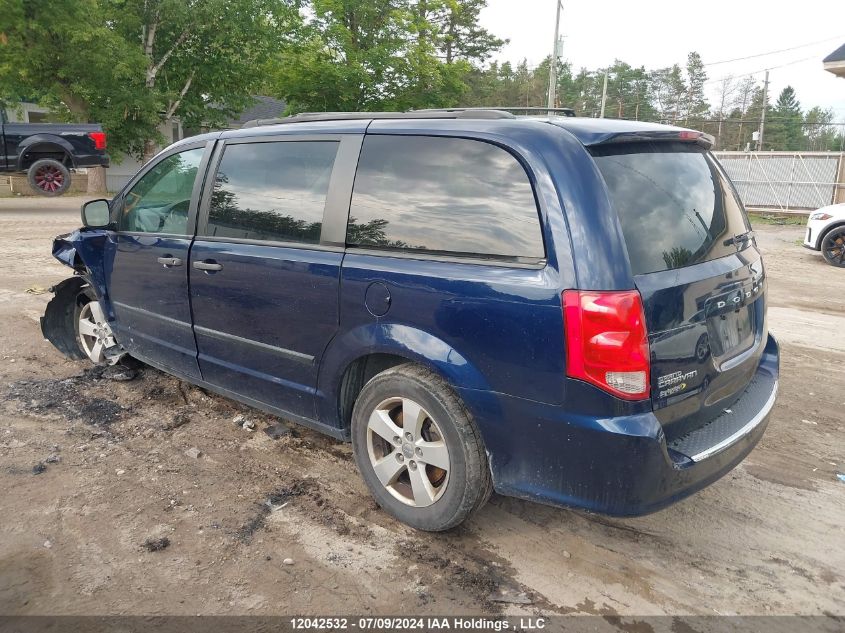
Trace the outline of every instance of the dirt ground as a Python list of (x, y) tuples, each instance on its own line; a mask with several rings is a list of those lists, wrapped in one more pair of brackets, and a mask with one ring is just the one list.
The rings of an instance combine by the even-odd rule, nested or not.
[[(648, 517), (622, 520), (548, 507), (496, 496), (471, 522), (451, 534), (418, 534), (379, 512), (356, 473), (349, 446), (290, 424), (290, 433), (273, 440), (264, 431), (275, 419), (147, 368), (127, 382), (66, 359), (41, 338), (38, 322), (50, 295), (41, 291), (69, 275), (50, 255), (51, 237), (77, 227), (79, 197), (53, 201), (0, 200), (0, 349), (0, 614), (538, 614), (571, 613), (613, 615), (708, 614), (845, 614), (845, 483), (836, 477), (845, 471), (845, 272), (826, 265), (819, 255), (801, 248), (802, 226), (756, 226), (758, 239), (765, 253), (770, 285), (769, 326), (780, 339), (782, 354), (781, 392), (766, 435), (747, 460), (732, 473), (695, 496)], [(257, 424), (254, 431), (243, 430), (240, 416)], [(492, 600), (503, 594), (525, 604)]]

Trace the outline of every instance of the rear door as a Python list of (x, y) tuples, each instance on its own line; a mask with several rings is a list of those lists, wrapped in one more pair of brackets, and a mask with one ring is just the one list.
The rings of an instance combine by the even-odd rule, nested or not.
[(342, 236), (332, 241), (324, 228), (324, 215), (335, 213), (345, 217), (361, 139), (359, 135), (287, 136), (230, 139), (221, 147), (218, 166), (208, 185), (208, 201), (191, 254), (190, 280), (194, 327), (203, 379), (214, 385), (297, 416), (313, 418), (317, 368), (324, 349), (337, 330), (340, 267), (343, 257)]
[(738, 398), (751, 380), (766, 342), (765, 302), (766, 282), (762, 260), (740, 201), (723, 170), (709, 152), (690, 142), (643, 142), (594, 147), (590, 150), (603, 176), (623, 231), (635, 282), (643, 298), (650, 343), (653, 407), (670, 438), (688, 431), (708, 421)]
[(124, 193), (112, 203), (118, 226), (107, 247), (107, 256), (112, 258), (111, 265), (106, 264), (107, 286), (116, 319), (113, 325), (120, 342), (131, 354), (187, 377), (199, 378), (188, 293), (188, 255), (194, 231), (196, 212), (204, 174), (213, 143), (201, 142), (176, 148), (159, 157), (137, 176)]

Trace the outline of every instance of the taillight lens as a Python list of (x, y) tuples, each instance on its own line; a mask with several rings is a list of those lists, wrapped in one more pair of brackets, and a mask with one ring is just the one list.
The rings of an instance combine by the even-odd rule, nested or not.
[(567, 375), (590, 383), (623, 399), (634, 400), (648, 398), (650, 389), (650, 366), (648, 341), (642, 300), (637, 290), (614, 292), (566, 290), (562, 296), (567, 356)]
[(94, 142), (96, 150), (102, 150), (106, 149), (106, 134), (103, 132), (91, 132), (87, 134)]

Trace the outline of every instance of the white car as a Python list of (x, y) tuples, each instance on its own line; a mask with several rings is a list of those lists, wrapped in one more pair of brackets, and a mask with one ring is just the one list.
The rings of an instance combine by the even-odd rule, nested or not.
[(845, 202), (820, 208), (813, 212), (809, 217), (804, 242), (805, 247), (817, 251), (821, 251), (826, 261), (833, 266), (845, 267)]

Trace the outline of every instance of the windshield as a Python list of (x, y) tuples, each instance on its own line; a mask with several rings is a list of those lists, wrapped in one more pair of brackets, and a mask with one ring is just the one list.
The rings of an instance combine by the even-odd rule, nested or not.
[(684, 267), (735, 253), (736, 249), (733, 238), (750, 230), (745, 215), (732, 187), (709, 153), (700, 147), (686, 143), (650, 142), (590, 148), (607, 185), (610, 199), (619, 217), (634, 275)]

